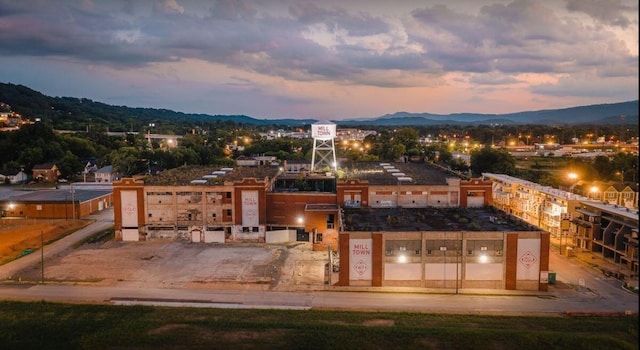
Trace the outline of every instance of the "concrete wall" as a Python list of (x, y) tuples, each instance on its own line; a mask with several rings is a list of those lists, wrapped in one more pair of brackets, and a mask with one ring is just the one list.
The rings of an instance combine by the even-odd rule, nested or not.
[(346, 286), (385, 286), (439, 288), (546, 290), (547, 284), (540, 281), (540, 272), (548, 271), (549, 251), (549, 234), (541, 232), (351, 232), (340, 234), (340, 276), (337, 285)]

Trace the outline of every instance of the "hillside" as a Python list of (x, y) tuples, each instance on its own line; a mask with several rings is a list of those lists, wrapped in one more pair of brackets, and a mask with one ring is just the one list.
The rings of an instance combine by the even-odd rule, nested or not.
[[(30, 119), (39, 118), (43, 121), (48, 122), (56, 129), (73, 130), (83, 130), (90, 126), (107, 128), (111, 131), (139, 130), (151, 123), (162, 124), (163, 119), (175, 124), (183, 125), (184, 130), (173, 130), (177, 133), (185, 133), (197, 125), (216, 123), (243, 124), (257, 126), (299, 126), (312, 124), (318, 120), (311, 119), (259, 119), (244, 115), (224, 115), (190, 114), (163, 109), (141, 108), (109, 105), (84, 98), (64, 97), (50, 97), (21, 85), (0, 83), (0, 101), (9, 104), (14, 111)], [(427, 113), (415, 113), (399, 112), (378, 117), (353, 119), (337, 119), (332, 121), (343, 127), (354, 126), (423, 126), (446, 125), (506, 125), (517, 124), (556, 125), (604, 124), (613, 125), (623, 123), (638, 125), (638, 100), (609, 104), (600, 104), (552, 110), (528, 111), (505, 114), (458, 113), (443, 115)]]
[(44, 122), (50, 123), (55, 129), (74, 130), (83, 130), (88, 127), (88, 122), (94, 127), (107, 128), (111, 131), (118, 131), (139, 130), (151, 123), (161, 124), (164, 119), (175, 125), (184, 125), (184, 130), (174, 130), (177, 134), (185, 133), (195, 126), (204, 123), (222, 123), (245, 124), (260, 126), (276, 125), (281, 126), (297, 126), (313, 123), (317, 120), (285, 119), (272, 120), (268, 119), (258, 119), (243, 115), (222, 115), (190, 114), (163, 109), (143, 108), (135, 108), (124, 106), (114, 106), (84, 98), (62, 97), (50, 97), (21, 85), (0, 83), (0, 101), (10, 105), (12, 110), (30, 119), (40, 118)]

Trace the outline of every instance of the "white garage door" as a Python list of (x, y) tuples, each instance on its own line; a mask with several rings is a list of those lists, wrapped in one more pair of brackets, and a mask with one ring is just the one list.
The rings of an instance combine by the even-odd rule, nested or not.
[(138, 229), (122, 229), (122, 237), (123, 241), (139, 241), (139, 234)]

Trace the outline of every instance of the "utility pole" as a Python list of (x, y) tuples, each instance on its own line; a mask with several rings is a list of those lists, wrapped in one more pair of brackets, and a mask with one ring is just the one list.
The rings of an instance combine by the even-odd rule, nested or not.
[(75, 198), (75, 191), (72, 185), (70, 190), (72, 202), (72, 219), (74, 219), (75, 221), (76, 215)]
[(461, 240), (456, 239), (455, 249), (456, 255), (456, 284), (455, 289), (456, 287), (456, 292), (454, 293), (458, 294), (458, 290), (459, 288), (458, 284), (459, 278), (459, 271), (460, 265), (459, 267), (460, 261), (459, 263), (460, 257), (460, 253), (458, 245), (460, 243), (461, 245)]
[(43, 232), (41, 229), (41, 283), (44, 284), (44, 245)]

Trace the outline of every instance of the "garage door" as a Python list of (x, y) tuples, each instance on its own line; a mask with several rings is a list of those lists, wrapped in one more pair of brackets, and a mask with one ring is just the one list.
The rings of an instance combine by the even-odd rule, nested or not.
[(125, 241), (139, 241), (139, 232), (137, 228), (135, 229), (122, 229), (122, 240)]
[(309, 237), (310, 237), (308, 232), (304, 232), (304, 229), (297, 229), (296, 237), (296, 241), (308, 242), (310, 241)]

